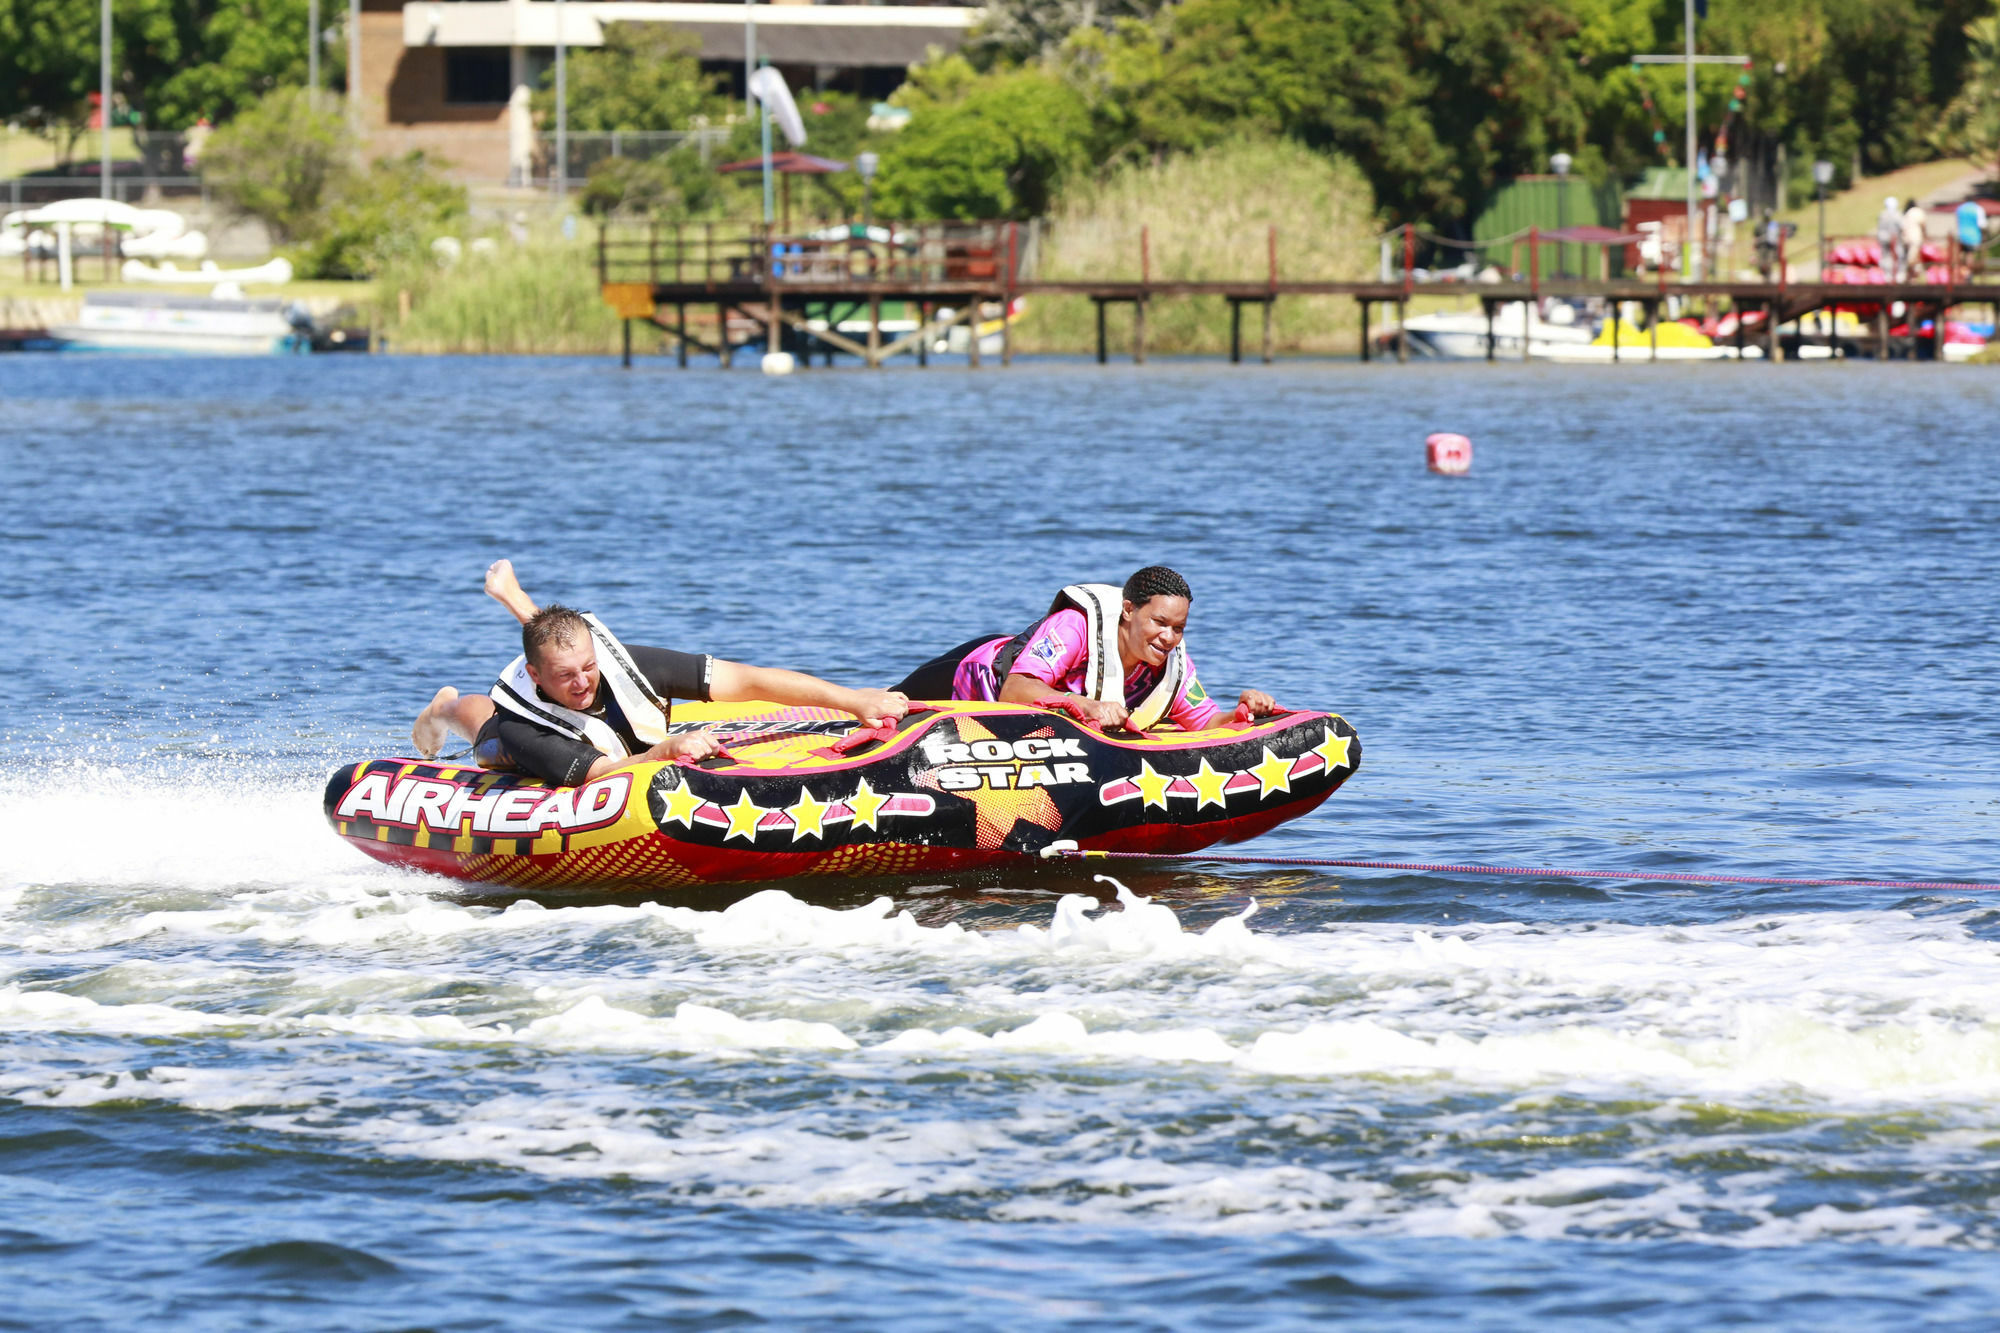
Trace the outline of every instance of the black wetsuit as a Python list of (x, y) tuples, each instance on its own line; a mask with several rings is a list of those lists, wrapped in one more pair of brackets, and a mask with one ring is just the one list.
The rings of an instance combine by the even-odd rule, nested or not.
[[(483, 767), (516, 770), (553, 786), (573, 786), (585, 781), (591, 765), (604, 756), (596, 747), (499, 708), (481, 729), (474, 750)], [(662, 700), (682, 699), (709, 700), (712, 657), (628, 643), (625, 647), (635, 665)], [(634, 733), (612, 690), (600, 682), (594, 706), (581, 710), (601, 719), (618, 735), (633, 755), (647, 748)]]

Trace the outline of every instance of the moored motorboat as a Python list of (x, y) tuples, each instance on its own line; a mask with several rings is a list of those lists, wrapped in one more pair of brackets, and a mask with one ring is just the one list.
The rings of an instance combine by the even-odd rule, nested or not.
[(450, 762), (388, 757), (346, 765), (334, 774), (324, 794), (325, 815), (337, 833), (379, 861), (460, 879), (516, 887), (623, 885), (663, 888), (819, 875), (863, 876), (957, 870), (1024, 862), (1062, 841), (1083, 849), (1177, 853), (1249, 838), (1314, 809), (1356, 770), (1361, 748), (1352, 727), (1335, 714), (1301, 710), (1197, 732), (1105, 733), (1058, 712), (1016, 704), (924, 704), (899, 723), (868, 730), (846, 713), (762, 704), (682, 704), (674, 709), (671, 732), (712, 731), (728, 750), (698, 764), (642, 763), (572, 789)]

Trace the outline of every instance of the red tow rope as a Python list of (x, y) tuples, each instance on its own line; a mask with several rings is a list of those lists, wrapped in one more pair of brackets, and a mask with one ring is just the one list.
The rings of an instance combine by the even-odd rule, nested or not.
[(1155, 853), (1085, 850), (1058, 844), (1042, 851), (1046, 859), (1197, 860), (1242, 864), (1330, 868), (1359, 868), (1415, 872), (1585, 879), (1616, 879), (1678, 883), (1766, 885), (1798, 887), (1840, 887), (1926, 890), (2000, 891), (2000, 883), (1945, 881), (1914, 881), (1690, 874), (1677, 872), (1613, 871), (1544, 867), (1505, 867), (1470, 864), (1424, 863), (1349, 859), (1286, 858), (1204, 853)]

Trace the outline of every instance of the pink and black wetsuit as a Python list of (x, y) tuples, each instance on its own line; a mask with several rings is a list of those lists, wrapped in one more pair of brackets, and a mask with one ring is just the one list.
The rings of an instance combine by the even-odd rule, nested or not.
[[(1027, 675), (1048, 685), (1051, 693), (1084, 694), (1091, 639), (1083, 611), (1067, 608), (1053, 611), (1024, 636), (1001, 636), (976, 639), (920, 668), (898, 687), (914, 698), (944, 698), (947, 679), (950, 699), (997, 701), (1006, 674)], [(1188, 731), (1212, 727), (1223, 711), (1208, 695), (1183, 651), (1186, 668), (1181, 685), (1163, 718)], [(1127, 708), (1136, 708), (1151, 693), (1161, 678), (1161, 670), (1141, 663), (1126, 674), (1123, 692)], [(1012, 662), (1003, 663), (1008, 647), (1024, 639)]]

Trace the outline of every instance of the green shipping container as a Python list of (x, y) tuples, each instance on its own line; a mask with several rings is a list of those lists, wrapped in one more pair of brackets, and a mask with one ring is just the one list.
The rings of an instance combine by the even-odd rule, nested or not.
[[(1524, 232), (1532, 225), (1545, 231), (1585, 224), (1622, 229), (1622, 200), (1614, 186), (1599, 186), (1575, 176), (1536, 175), (1519, 177), (1501, 189), (1473, 225), (1473, 240), (1480, 242)], [(1543, 274), (1596, 277), (1598, 273), (1598, 248), (1575, 245), (1544, 246), (1541, 259)], [(1524, 243), (1500, 243), (1477, 250), (1481, 265), (1491, 264), (1507, 274), (1517, 262), (1525, 273), (1528, 251)], [(1612, 247), (1612, 274), (1622, 274), (1623, 247)]]

